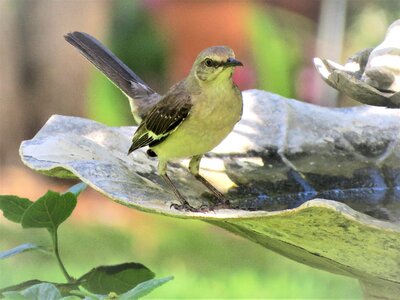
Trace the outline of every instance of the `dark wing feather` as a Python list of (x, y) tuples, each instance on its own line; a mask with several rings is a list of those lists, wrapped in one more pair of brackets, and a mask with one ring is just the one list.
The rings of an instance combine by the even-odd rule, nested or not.
[(89, 34), (81, 32), (73, 32), (67, 34), (64, 36), (67, 42), (68, 42), (76, 48), (91, 62), (101, 71), (119, 88), (128, 96), (134, 99), (144, 99), (154, 95), (159, 95), (143, 82), (143, 80), (138, 76), (118, 58), (106, 47)]
[(179, 91), (179, 88), (174, 88), (178, 91), (170, 92), (153, 107), (139, 126), (133, 137), (131, 146), (129, 150), (128, 154), (137, 149), (148, 145), (153, 146), (159, 143), (175, 130), (188, 116), (192, 107), (191, 98), (189, 94), (183, 91)]

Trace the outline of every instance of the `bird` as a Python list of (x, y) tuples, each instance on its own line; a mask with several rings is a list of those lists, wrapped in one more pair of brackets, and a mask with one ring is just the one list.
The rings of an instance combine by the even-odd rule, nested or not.
[(360, 79), (379, 90), (384, 92), (395, 93), (400, 91), (400, 19), (398, 19), (389, 26), (384, 41), (372, 50), (368, 58), (368, 61), (365, 67), (364, 73)]
[[(244, 65), (235, 56), (234, 52), (229, 46), (214, 46), (207, 48), (199, 53), (186, 77), (174, 85), (163, 95), (158, 94), (152, 89), (106, 47), (88, 33), (74, 31), (65, 35), (66, 41), (76, 48), (110, 80), (127, 95), (134, 118), (139, 124), (133, 136), (131, 145), (128, 151), (128, 155), (140, 148), (148, 146), (147, 154), (151, 157), (158, 157), (158, 163), (157, 171), (171, 189), (180, 203), (173, 203), (170, 207), (179, 210), (196, 212), (210, 210), (219, 207), (229, 207), (229, 201), (224, 195), (199, 173), (201, 158), (217, 146), (233, 129), (235, 125), (241, 118), (243, 110), (243, 102), (241, 92), (231, 78), (235, 68)], [(167, 172), (167, 166), (170, 161), (182, 160), (190, 158), (189, 167), (189, 172), (208, 189), (218, 200), (214, 205), (197, 207), (191, 206), (172, 181)]]

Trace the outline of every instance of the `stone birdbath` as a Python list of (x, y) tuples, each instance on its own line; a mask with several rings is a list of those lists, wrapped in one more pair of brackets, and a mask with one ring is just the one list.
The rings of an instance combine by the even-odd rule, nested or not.
[[(138, 150), (128, 157), (126, 153), (135, 127), (109, 127), (87, 119), (53, 115), (34, 138), (21, 144), (20, 152), (23, 162), (29, 167), (45, 175), (63, 178), (78, 178), (112, 200), (129, 207), (151, 213), (202, 220), (235, 233), (289, 258), (316, 268), (359, 279), (366, 298), (398, 299), (400, 294), (400, 110), (369, 106), (346, 108), (325, 108), (257, 90), (244, 91), (244, 115), (232, 133), (211, 153), (202, 161), (201, 172), (223, 190), (232, 204), (232, 208), (200, 213), (178, 211), (169, 207), (176, 199), (155, 172), (157, 160), (147, 157), (145, 150)], [(213, 198), (192, 177), (181, 164), (177, 163), (169, 167), (171, 176), (193, 207), (205, 204)]]

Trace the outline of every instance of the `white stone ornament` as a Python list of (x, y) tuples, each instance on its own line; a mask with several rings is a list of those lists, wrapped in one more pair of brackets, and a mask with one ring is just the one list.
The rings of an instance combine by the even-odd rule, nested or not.
[(370, 105), (392, 108), (400, 108), (400, 20), (396, 20), (388, 29), (387, 33), (383, 42), (374, 49), (370, 48), (365, 49), (358, 52), (351, 57), (344, 66), (336, 63), (328, 59), (314, 57), (314, 64), (324, 81), (332, 87), (342, 92), (353, 99), (359, 102)]

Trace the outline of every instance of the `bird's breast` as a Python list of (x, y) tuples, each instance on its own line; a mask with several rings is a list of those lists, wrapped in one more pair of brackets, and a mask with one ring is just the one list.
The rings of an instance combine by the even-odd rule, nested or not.
[(232, 130), (234, 126), (240, 119), (242, 112), (242, 99), (240, 91), (234, 86), (218, 86), (213, 89), (204, 90), (200, 95), (192, 96), (193, 106), (189, 115), (176, 130), (161, 143), (153, 148), (157, 155), (161, 158), (167, 159), (189, 157), (204, 154), (210, 151), (220, 143)]

